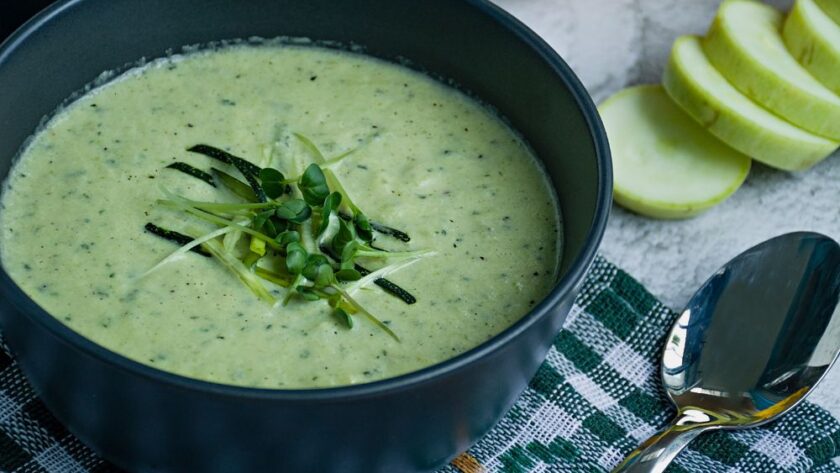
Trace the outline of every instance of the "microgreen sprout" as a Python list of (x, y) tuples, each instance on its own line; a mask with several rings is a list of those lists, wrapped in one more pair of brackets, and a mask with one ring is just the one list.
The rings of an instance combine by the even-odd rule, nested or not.
[(300, 234), (296, 231), (292, 230), (290, 231), (285, 231), (279, 234), (275, 237), (275, 241), (282, 246), (287, 246), (291, 243), (300, 241)]
[(330, 195), (330, 189), (327, 184), (325, 176), (322, 170), (318, 165), (313, 163), (305, 171), (299, 180), (298, 186), (302, 194), (305, 201), (310, 205), (319, 207), (323, 205), (325, 200)]
[(333, 313), (338, 320), (348, 328), (352, 329), (354, 325), (353, 319), (347, 311), (340, 307), (336, 307)]
[(293, 223), (300, 224), (309, 219), (312, 214), (312, 210), (305, 201), (298, 199), (293, 199), (282, 203), (275, 211), (275, 215), (281, 219)]
[(360, 212), (355, 215), (354, 220), (354, 224), (358, 235), (360, 239), (364, 241), (369, 243), (373, 241), (373, 231), (369, 220), (365, 214)]
[(291, 192), (291, 187), (286, 182), (285, 176), (278, 170), (270, 168), (265, 168), (260, 171), (259, 176), (263, 189), (267, 196), (272, 199), (276, 199), (285, 194)]
[(320, 218), (321, 218), (319, 227), (317, 232), (319, 236), (324, 233), (328, 226), (330, 217), (337, 211), (341, 203), (342, 195), (336, 192), (332, 192), (325, 200), (322, 209)]

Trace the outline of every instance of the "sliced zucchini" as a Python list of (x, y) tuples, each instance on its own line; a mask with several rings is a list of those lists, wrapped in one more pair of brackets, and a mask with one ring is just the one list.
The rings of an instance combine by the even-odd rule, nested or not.
[(814, 133), (836, 140), (840, 140), (840, 98), (806, 71), (787, 50), (781, 35), (783, 16), (779, 11), (769, 6), (750, 0), (727, 0), (722, 4), (703, 44), (704, 49), (714, 67), (740, 91), (761, 105), (798, 126)]
[[(788, 49), (801, 65), (828, 88), (837, 94), (840, 94), (840, 25), (836, 24), (813, 0), (797, 0), (786, 20), (782, 31), (784, 40)], [(840, 6), (840, 0), (836, 2)]]
[(836, 24), (840, 25), (840, 3), (836, 0), (817, 0), (817, 4), (834, 20)]
[(838, 143), (799, 128), (782, 119), (758, 105), (736, 89), (713, 67), (704, 53), (699, 38), (692, 36), (682, 36), (675, 42), (663, 80), (665, 88), (674, 101), (711, 133), (732, 147), (757, 160), (774, 167), (786, 170), (799, 170), (809, 167), (832, 153), (837, 148)]
[(644, 85), (625, 89), (607, 100), (599, 108), (610, 142), (614, 165), (615, 199), (618, 204), (641, 214), (658, 218), (683, 218), (695, 215), (723, 201), (738, 189), (747, 176), (751, 162), (749, 158), (729, 147), (708, 133), (670, 99), (661, 86)]

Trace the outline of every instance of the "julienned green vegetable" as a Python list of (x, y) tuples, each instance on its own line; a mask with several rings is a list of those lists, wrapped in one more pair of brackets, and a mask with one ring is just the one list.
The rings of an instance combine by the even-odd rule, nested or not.
[[(407, 304), (413, 304), (417, 302), (416, 298), (410, 293), (401, 287), (389, 280), (383, 277), (374, 279), (373, 283), (401, 300)], [(341, 262), (341, 257), (334, 252), (329, 246), (321, 246), (320, 250), (334, 261)], [(367, 276), (373, 272), (357, 263), (354, 263), (353, 267), (362, 277)]]
[(201, 180), (214, 187), (216, 187), (215, 181), (212, 175), (206, 172), (196, 168), (188, 164), (181, 162), (176, 162), (167, 166), (167, 168), (174, 169), (191, 176)]
[[(350, 198), (334, 173), (312, 162), (297, 179), (287, 179), (280, 170), (269, 168), (260, 168), (246, 160), (209, 145), (200, 144), (187, 149), (234, 166), (247, 181), (247, 185), (225, 172), (213, 169), (215, 178), (236, 195), (250, 202), (242, 204), (192, 201), (164, 190), (168, 199), (159, 201), (161, 205), (180, 210), (192, 216), (248, 235), (248, 251), (243, 254), (228, 250), (216, 240), (220, 235), (202, 239), (202, 243), (196, 246), (192, 237), (148, 223), (147, 230), (166, 239), (190, 246), (192, 250), (217, 259), (261, 299), (273, 304), (277, 301), (256, 278), (261, 278), (286, 289), (283, 306), (296, 296), (308, 301), (326, 300), (337, 318), (348, 328), (353, 328), (352, 316), (361, 315), (395, 339), (400, 339), (389, 327), (364, 308), (342, 287), (342, 283), (358, 281), (372, 272), (354, 262), (358, 258), (421, 258), (433, 254), (427, 251), (391, 252), (372, 247), (373, 227), (368, 218)], [(402, 288), (382, 278), (376, 278), (373, 282), (411, 305), (417, 300)], [(177, 163), (176, 169), (216, 186), (214, 176), (184, 163)], [(282, 260), (289, 277), (259, 266), (260, 260), (269, 257)], [(306, 225), (312, 228), (321, 244), (314, 247), (318, 252), (309, 252), (301, 241)], [(317, 161), (324, 162), (323, 156), (311, 140), (296, 134)], [(393, 234), (408, 237), (404, 233), (382, 225)], [(343, 203), (347, 212), (339, 213)]]
[[(254, 192), (253, 188), (227, 173), (213, 167), (212, 176), (234, 194), (250, 202), (257, 202), (258, 200)], [(404, 242), (409, 242), (411, 239), (409, 235), (403, 231), (369, 219), (358, 211), (355, 217), (345, 212), (339, 212), (338, 215), (345, 220), (355, 219), (365, 226), (383, 235), (390, 236)], [(215, 158), (227, 162), (233, 162), (230, 158), (235, 158), (255, 167), (251, 169), (260, 169), (245, 160), (231, 155), (221, 150), (205, 145), (198, 145), (189, 150), (210, 156), (223, 157), (223, 159)], [(282, 173), (273, 169), (262, 169), (258, 174), (265, 172), (273, 193), (277, 191), (276, 185), (285, 185), (283, 193), (291, 192), (288, 184)], [(310, 145), (314, 146), (310, 140), (298, 134), (294, 136), (307, 140)], [(337, 195), (347, 194), (342, 186)], [(345, 152), (340, 158), (349, 156), (351, 152)], [(358, 210), (350, 201), (347, 205)], [(335, 183), (340, 187), (340, 182), (334, 178)], [(331, 210), (338, 210), (337, 206)], [(261, 185), (265, 186), (264, 180)], [(195, 170), (201, 173), (204, 171)]]
[[(144, 228), (147, 231), (166, 240), (172, 241), (181, 245), (186, 245), (191, 243), (194, 239), (191, 237), (178, 232), (162, 228), (152, 223), (147, 223)], [(199, 246), (196, 246), (189, 249), (192, 251), (207, 257), (212, 256), (208, 251)]]
[[(273, 205), (269, 203), (258, 203), (252, 190), (249, 186), (223, 171), (213, 168), (213, 175), (217, 181), (233, 193), (249, 202), (245, 204), (224, 204), (203, 202), (187, 201), (194, 209), (188, 211), (202, 210), (211, 212), (217, 211), (264, 210), (256, 215), (252, 226), (257, 229), (261, 229), (273, 211), (264, 211)], [(390, 294), (400, 299), (407, 304), (416, 304), (416, 298), (409, 292), (386, 278), (377, 278), (373, 283)], [(323, 235), (329, 220), (329, 214), (336, 212), (341, 201), (341, 194), (333, 192), (325, 201), (320, 224), (317, 233)], [(369, 222), (372, 228), (376, 227), (378, 232), (395, 238), (404, 242), (410, 241), (410, 237), (405, 232), (373, 222)], [(347, 220), (355, 220), (358, 226), (364, 226), (363, 219), (358, 217), (361, 213), (355, 218), (346, 213), (339, 213), (340, 218)], [(299, 241), (300, 237), (298, 232), (285, 232), (274, 239), (283, 244), (289, 243), (280, 240), (292, 234), (296, 236), (294, 241)], [(372, 271), (355, 263), (354, 267), (363, 277)], [(321, 251), (331, 256), (336, 261), (340, 261), (340, 257), (331, 255), (328, 247), (320, 246)], [(202, 214), (201, 217), (213, 219), (214, 223), (221, 223), (216, 216)], [(174, 205), (173, 201), (164, 201), (163, 205)], [(255, 242), (263, 241), (258, 238), (251, 241), (252, 249)], [(256, 263), (252, 256), (250, 263)], [(273, 226), (267, 230), (272, 231)]]
[(232, 165), (245, 174), (254, 175), (259, 175), (261, 168), (246, 160), (229, 153), (221, 149), (202, 144), (189, 147), (187, 151), (204, 155), (222, 162), (226, 164)]
[(216, 168), (212, 168), (212, 174), (218, 182), (234, 194), (243, 199), (250, 202), (257, 202), (258, 200), (251, 187), (227, 173)]

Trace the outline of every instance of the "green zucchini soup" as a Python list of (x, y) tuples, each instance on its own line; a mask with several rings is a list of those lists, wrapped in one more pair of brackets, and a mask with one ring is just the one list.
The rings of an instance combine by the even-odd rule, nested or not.
[(556, 281), (561, 248), (561, 224), (555, 194), (530, 148), (492, 110), (451, 87), (408, 68), (354, 53), (307, 45), (266, 43), (262, 45), (232, 45), (172, 56), (137, 67), (81, 96), (46, 122), (25, 147), (9, 175), (2, 198), (0, 247), (4, 269), (37, 304), (80, 335), (138, 362), (191, 378), (243, 386), (288, 389), (330, 387), (374, 381), (421, 369), (467, 351), (511, 326), (550, 291)]

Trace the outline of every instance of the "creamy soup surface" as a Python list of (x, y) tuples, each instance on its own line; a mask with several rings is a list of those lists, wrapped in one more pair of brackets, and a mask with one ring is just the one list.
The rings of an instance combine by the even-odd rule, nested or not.
[[(420, 369), (460, 354), (504, 330), (544, 297), (555, 282), (560, 250), (560, 225), (555, 197), (539, 165), (525, 143), (487, 108), (450, 87), (406, 68), (355, 54), (305, 46), (233, 46), (160, 60), (133, 70), (82, 97), (57, 115), (35, 136), (13, 169), (4, 189), (0, 218), (3, 265), (22, 289), (47, 311), (79, 334), (129, 358), (173, 373), (226, 384), (275, 388), (327, 387), (373, 381)], [(313, 158), (292, 133), (304, 134), (329, 157), (358, 148), (334, 169), (349, 194), (370, 218), (400, 229), (412, 236), (408, 244), (378, 234), (374, 243), (392, 250), (433, 250), (437, 253), (387, 277), (414, 294), (418, 301), (411, 306), (373, 286), (359, 291), (356, 299), (400, 336), (399, 343), (362, 317), (349, 329), (334, 318), (326, 302), (307, 302), (295, 297), (286, 307), (266, 304), (214, 259), (190, 253), (141, 278), (147, 271), (178, 247), (143, 230), (148, 221), (175, 230), (218, 228), (156, 204), (166, 189), (195, 200), (238, 202), (231, 194), (164, 166), (180, 160), (203, 170), (226, 165), (186, 150), (199, 142), (219, 147), (261, 166), (273, 166), (290, 176), (299, 175)], [(266, 287), (282, 299), (286, 289), (265, 282)], [(367, 261), (373, 270), (384, 262)]]

